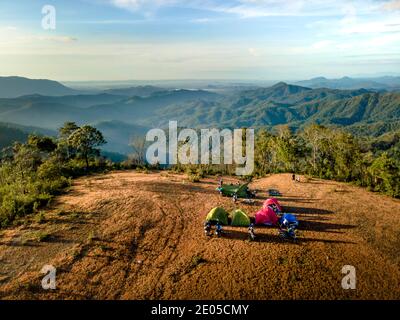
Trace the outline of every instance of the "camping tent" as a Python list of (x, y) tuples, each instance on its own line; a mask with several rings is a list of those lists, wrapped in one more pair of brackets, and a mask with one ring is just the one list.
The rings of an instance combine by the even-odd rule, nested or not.
[(264, 202), (263, 207), (265, 210), (268, 206), (275, 205), (277, 207), (280, 212), (282, 212), (283, 211), (281, 206), (279, 202), (276, 198), (272, 198), (268, 199)]
[(249, 195), (249, 191), (248, 187), (249, 183), (244, 183), (246, 184), (238, 185), (232, 185), (225, 184), (220, 187), (219, 187), (215, 190), (218, 190), (222, 195), (231, 197), (235, 195), (236, 194), (238, 198), (247, 198)]
[(279, 223), (282, 225), (293, 225), (298, 226), (299, 223), (295, 215), (287, 213), (286, 213), (279, 219)]
[(246, 227), (250, 225), (250, 219), (245, 212), (239, 209), (233, 211), (231, 225), (234, 226), (241, 226)]
[(267, 206), (267, 207), (262, 209), (255, 214), (255, 220), (256, 224), (263, 225), (276, 225), (278, 221), (278, 217), (277, 215), (271, 207)]
[(213, 208), (208, 214), (206, 218), (207, 221), (217, 222), (218, 220), (221, 224), (225, 225), (228, 225), (228, 214), (224, 209), (220, 207), (215, 207), (217, 208)]

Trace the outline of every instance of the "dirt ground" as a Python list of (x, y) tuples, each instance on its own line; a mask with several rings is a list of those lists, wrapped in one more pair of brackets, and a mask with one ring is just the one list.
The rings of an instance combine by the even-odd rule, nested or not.
[[(400, 299), (400, 201), (345, 184), (314, 179), (308, 180), (303, 177), (300, 183), (293, 182), (288, 174), (275, 175), (255, 181), (249, 187), (259, 190), (255, 204), (246, 204), (240, 201), (235, 205), (230, 198), (221, 197), (216, 191), (217, 178), (207, 178), (198, 183), (190, 183), (185, 175), (166, 173), (115, 172), (108, 174), (77, 179), (69, 192), (56, 198), (51, 207), (42, 214), (26, 218), (19, 226), (0, 231), (0, 299), (277, 299)], [(251, 216), (260, 209), (270, 187), (279, 190), (284, 211), (296, 214), (300, 222), (300, 237), (298, 243), (286, 242), (280, 239), (276, 228), (256, 227), (257, 242), (247, 241), (247, 228), (225, 227), (226, 235), (221, 238), (206, 238), (203, 232), (203, 223), (206, 215), (214, 206), (222, 206), (227, 210), (242, 208)], [(44, 291), (41, 286), (43, 275), (39, 272), (45, 264), (57, 267), (57, 289)], [(343, 268), (346, 264), (356, 267), (357, 285), (356, 290), (344, 290), (341, 285)], [(225, 182), (237, 182), (226, 177)]]

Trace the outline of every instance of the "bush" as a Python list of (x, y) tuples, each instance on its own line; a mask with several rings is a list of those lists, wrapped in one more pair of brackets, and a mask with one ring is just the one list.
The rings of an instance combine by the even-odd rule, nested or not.
[(36, 241), (39, 242), (46, 242), (46, 241), (50, 240), (51, 236), (49, 233), (43, 232), (38, 232), (35, 236)]
[(188, 177), (188, 179), (189, 181), (194, 183), (196, 182), (200, 182), (201, 178), (202, 177), (198, 174), (190, 174)]
[[(52, 138), (33, 135), (30, 136), (26, 144), (16, 143), (4, 153), (0, 159), (0, 226), (7, 226), (17, 218), (37, 211), (43, 206), (48, 204), (54, 195), (60, 194), (63, 190), (71, 185), (71, 178), (95, 172), (104, 172), (114, 167), (113, 163), (103, 158), (95, 147), (104, 143), (101, 133), (91, 126), (78, 127), (75, 123), (67, 123), (60, 130), (60, 138), (56, 140)], [(72, 134), (76, 139), (68, 139)], [(77, 136), (76, 131), (81, 134)]]

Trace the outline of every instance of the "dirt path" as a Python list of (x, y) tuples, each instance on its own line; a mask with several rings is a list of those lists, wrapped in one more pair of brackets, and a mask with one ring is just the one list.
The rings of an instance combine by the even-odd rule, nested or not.
[[(208, 211), (215, 206), (224, 206), (228, 211), (235, 208), (230, 198), (222, 198), (215, 192), (216, 178), (204, 179), (199, 183), (189, 183), (184, 175), (161, 173), (144, 174), (129, 172), (118, 172), (76, 180), (71, 192), (57, 198), (52, 208), (45, 212), (43, 220), (33, 217), (26, 224), (0, 231), (0, 299), (226, 299), (400, 299), (400, 201), (344, 184), (319, 180), (293, 182), (290, 175), (276, 175), (253, 182), (251, 187), (262, 191), (254, 205), (236, 204), (251, 215), (258, 211), (267, 195), (264, 191), (273, 187), (282, 193), (281, 201), (286, 212), (295, 213), (300, 221), (301, 235), (299, 244), (281, 242), (275, 228), (256, 228), (258, 242), (247, 242), (247, 228), (226, 228), (227, 234), (222, 239), (204, 237), (202, 223)], [(57, 267), (57, 289), (48, 293), (41, 288), (41, 268), (47, 264)], [(343, 265), (353, 265), (357, 272), (357, 290), (343, 290), (341, 286)]]

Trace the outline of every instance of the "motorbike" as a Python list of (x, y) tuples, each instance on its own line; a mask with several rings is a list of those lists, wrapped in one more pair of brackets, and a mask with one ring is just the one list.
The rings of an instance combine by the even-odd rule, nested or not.
[(289, 240), (296, 241), (297, 239), (296, 227), (294, 226), (289, 226), (285, 228), (281, 228), (279, 231), (279, 235), (282, 239), (287, 240)]
[(248, 229), (249, 239), (251, 241), (255, 241), (256, 235), (255, 237), (254, 224), (251, 224)]
[(218, 227), (217, 225), (215, 232), (215, 233), (217, 237), (221, 237), (223, 233), (222, 227)]
[(251, 241), (255, 241), (256, 237), (254, 231), (250, 231), (249, 234), (249, 240)]
[(204, 228), (205, 236), (210, 237), (211, 235), (211, 229), (212, 231), (211, 227), (211, 224), (208, 223), (204, 225)]

